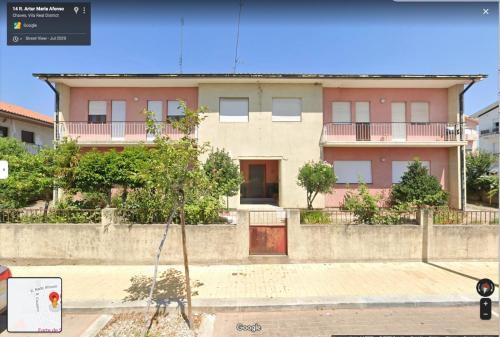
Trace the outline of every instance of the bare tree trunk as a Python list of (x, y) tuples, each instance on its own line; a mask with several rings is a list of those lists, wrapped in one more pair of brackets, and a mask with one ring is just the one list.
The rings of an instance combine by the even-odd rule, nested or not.
[(192, 311), (191, 294), (190, 278), (189, 271), (189, 267), (187, 247), (186, 242), (185, 219), (184, 201), (184, 197), (182, 197), (182, 202), (180, 206), (180, 212), (181, 226), (182, 238), (183, 256), (184, 260), (185, 278), (186, 293), (188, 312), (188, 319), (189, 329), (193, 329)]
[(150, 291), (144, 316), (144, 321), (143, 336), (146, 337), (148, 332), (149, 324), (149, 320), (148, 315), (149, 311), (153, 298), (154, 290), (156, 285), (158, 269), (159, 262), (162, 250), (167, 237), (169, 226), (171, 223), (177, 209), (177, 203), (175, 203), (173, 207), (172, 212), (169, 217), (165, 226), (164, 232), (157, 251), (155, 259), (154, 272)]

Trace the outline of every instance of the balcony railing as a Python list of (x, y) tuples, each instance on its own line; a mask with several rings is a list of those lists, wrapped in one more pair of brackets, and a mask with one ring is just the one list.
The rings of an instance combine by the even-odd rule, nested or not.
[(329, 123), (324, 125), (323, 132), (323, 141), (328, 143), (343, 142), (425, 142), (448, 141), (460, 141), (460, 129), (459, 124), (454, 124), (441, 122), (423, 123), (373, 122), (375, 123)]
[(480, 130), (480, 134), (482, 135), (497, 134), (499, 133), (499, 129), (500, 128), (496, 127), (491, 129), (486, 129)]
[[(152, 142), (155, 138), (153, 134), (148, 133), (147, 127), (145, 122), (131, 122), (127, 121), (123, 122), (93, 123), (68, 121), (70, 122), (60, 122), (58, 126), (61, 138), (66, 137), (76, 139), (82, 143), (117, 142), (125, 142), (129, 143), (140, 142)], [(179, 130), (175, 128), (170, 124), (165, 122), (158, 122), (158, 126), (161, 127), (161, 135), (167, 136), (173, 140), (177, 140), (183, 137), (183, 133)], [(191, 137), (197, 137), (194, 132)]]

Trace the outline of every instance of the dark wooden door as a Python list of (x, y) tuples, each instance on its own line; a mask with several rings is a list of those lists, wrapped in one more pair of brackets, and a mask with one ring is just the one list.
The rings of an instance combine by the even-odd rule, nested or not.
[(265, 165), (249, 165), (249, 176), (248, 193), (248, 197), (253, 198), (265, 198)]

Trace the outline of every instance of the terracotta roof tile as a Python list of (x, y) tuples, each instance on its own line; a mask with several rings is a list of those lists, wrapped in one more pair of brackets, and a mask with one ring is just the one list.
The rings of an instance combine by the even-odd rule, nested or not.
[(46, 123), (53, 124), (53, 118), (48, 116), (19, 106), (0, 101), (0, 111), (4, 111), (11, 114), (16, 115), (27, 118)]

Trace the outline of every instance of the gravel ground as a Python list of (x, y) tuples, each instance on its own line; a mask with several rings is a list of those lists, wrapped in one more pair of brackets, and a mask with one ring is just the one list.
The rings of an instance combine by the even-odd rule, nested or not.
[[(132, 313), (126, 313), (116, 314), (97, 336), (98, 337), (142, 337), (141, 333), (144, 325), (144, 317), (143, 313), (137, 312)], [(196, 333), (188, 328), (187, 324), (180, 313), (160, 313), (153, 320), (153, 322), (148, 334), (148, 337), (195, 337)], [(195, 330), (199, 327), (201, 316), (197, 315), (193, 315), (194, 325)]]

